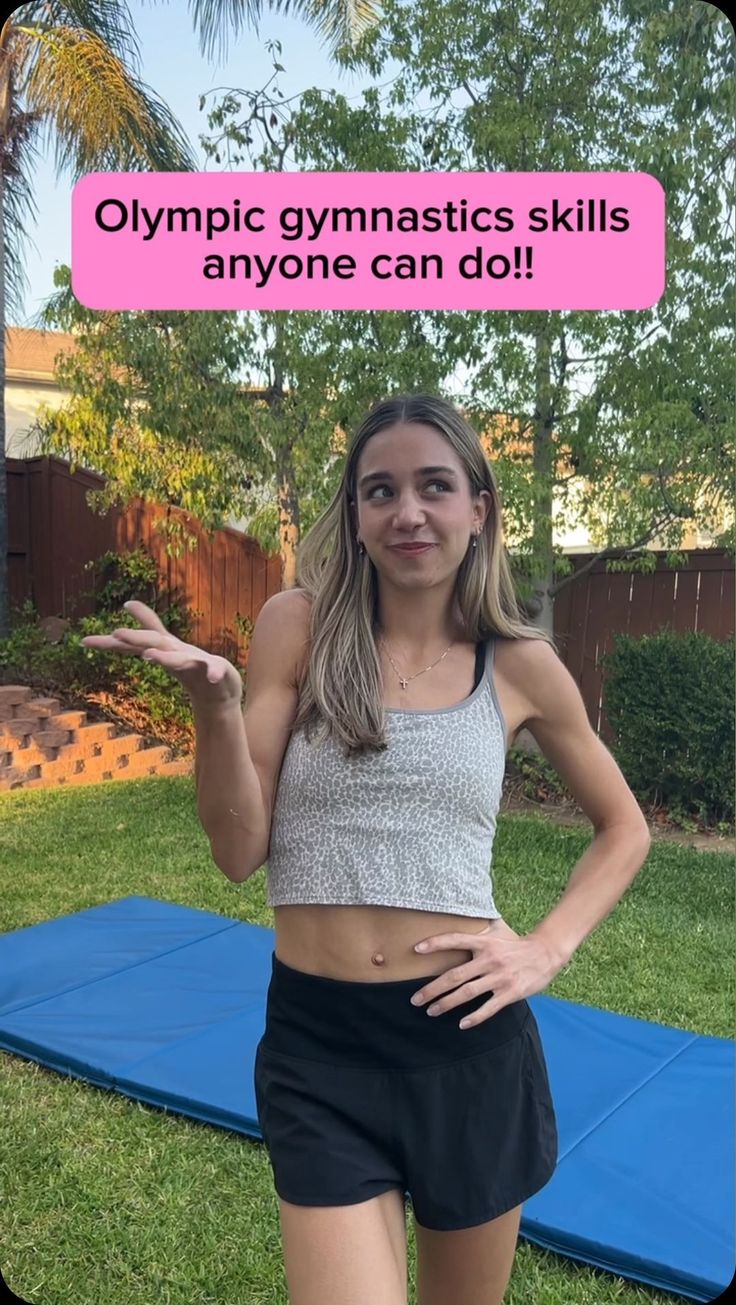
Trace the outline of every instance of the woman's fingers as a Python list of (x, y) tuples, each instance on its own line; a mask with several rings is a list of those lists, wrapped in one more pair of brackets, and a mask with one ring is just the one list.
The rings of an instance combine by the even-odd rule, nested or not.
[[(155, 636), (157, 632), (147, 629), (135, 629), (124, 627), (113, 631), (113, 636), (129, 643), (136, 647), (158, 646), (158, 641), (152, 642), (152, 636)], [(168, 640), (178, 643), (181, 641), (176, 640), (165, 629), (161, 632)]]
[(101, 650), (140, 652), (149, 648), (159, 650), (156, 643), (151, 640), (156, 637), (151, 630), (139, 630), (121, 629), (106, 635), (92, 635), (83, 637), (81, 641), (82, 645)]
[(120, 641), (112, 635), (92, 635), (84, 636), (80, 641), (82, 645), (105, 650), (119, 648)]
[(209, 682), (215, 683), (223, 678), (224, 666), (219, 666), (211, 656), (202, 652), (196, 657), (192, 657), (178, 651), (168, 651), (149, 647), (142, 655), (145, 660), (154, 661), (173, 673), (180, 672), (198, 672), (205, 675)]
[(242, 701), (242, 681), (239, 672), (226, 659), (185, 642), (169, 632), (154, 612), (143, 603), (132, 601), (123, 606), (139, 623), (138, 628), (120, 627), (107, 634), (85, 636), (81, 641), (82, 645), (97, 650), (136, 655), (151, 663), (159, 665), (180, 681), (186, 691), (207, 698), (205, 684), (221, 686), (214, 692), (214, 702)]
[(124, 609), (145, 628), (158, 631), (159, 633), (170, 634), (156, 612), (145, 604), (137, 600), (131, 600), (123, 604)]
[(83, 645), (103, 650), (130, 651), (140, 651), (151, 648), (161, 651), (165, 650), (166, 643), (171, 651), (172, 647), (190, 647), (169, 633), (159, 621), (157, 627), (139, 628), (121, 627), (105, 635), (87, 635), (80, 641)]

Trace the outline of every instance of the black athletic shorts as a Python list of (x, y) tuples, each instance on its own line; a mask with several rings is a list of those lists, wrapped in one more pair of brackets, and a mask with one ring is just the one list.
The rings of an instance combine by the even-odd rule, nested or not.
[(532, 1010), (526, 1001), (517, 1001), (479, 1024), (461, 1031), (458, 1021), (490, 999), (489, 991), (433, 1018), (409, 998), (437, 975), (398, 981), (346, 982), (298, 971), (282, 963), (273, 952), (265, 1030), (256, 1052), (254, 1083), (259, 1122), (272, 1166), (276, 1193), (287, 1202), (308, 1206), (335, 1206), (361, 1203), (394, 1187), (411, 1200), (417, 1222), (428, 1229), (449, 1230), (474, 1226), (504, 1214), (546, 1186), (557, 1163), (557, 1128), (542, 1046)]

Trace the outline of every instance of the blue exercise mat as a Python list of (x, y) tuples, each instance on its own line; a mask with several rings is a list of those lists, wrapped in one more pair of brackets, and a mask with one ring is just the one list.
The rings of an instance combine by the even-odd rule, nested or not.
[[(521, 1233), (528, 1240), (570, 1258), (700, 1301), (711, 1301), (730, 1284), (734, 1268), (734, 1048), (731, 1041), (689, 1033), (542, 995), (530, 999), (544, 1045), (559, 1128), (559, 1165), (548, 1186), (524, 1204)], [(0, 1046), (9, 1052), (140, 1101), (260, 1139), (253, 1087), (254, 1050), (263, 1032), (274, 939), (273, 930), (147, 897), (133, 896), (0, 936)]]

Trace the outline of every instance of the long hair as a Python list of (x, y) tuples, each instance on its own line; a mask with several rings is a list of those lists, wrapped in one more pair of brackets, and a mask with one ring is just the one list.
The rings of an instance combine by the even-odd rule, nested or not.
[(376, 639), (378, 585), (375, 569), (367, 554), (359, 552), (350, 505), (357, 501), (357, 467), (367, 441), (378, 432), (399, 423), (415, 422), (432, 426), (449, 442), (465, 468), (473, 497), (487, 489), (493, 502), (475, 549), (469, 547), (457, 571), (455, 597), (469, 640), (475, 642), (497, 635), (508, 639), (537, 638), (552, 642), (546, 632), (529, 624), (520, 611), (503, 540), (500, 495), (490, 466), (475, 430), (448, 400), (418, 393), (386, 399), (374, 405), (350, 440), (342, 478), (333, 499), (298, 546), (296, 585), (312, 599), (305, 661), (293, 731), (304, 729), (307, 740), (316, 732), (322, 741), (328, 734), (343, 744), (346, 755), (386, 749), (382, 675)]

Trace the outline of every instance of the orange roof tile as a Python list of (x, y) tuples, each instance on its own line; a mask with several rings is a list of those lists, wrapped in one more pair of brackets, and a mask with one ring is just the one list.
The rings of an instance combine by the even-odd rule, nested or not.
[(67, 333), (18, 327), (8, 327), (6, 335), (6, 375), (8, 379), (20, 379), (54, 381), (54, 362), (59, 353), (75, 352), (77, 346), (73, 336)]

